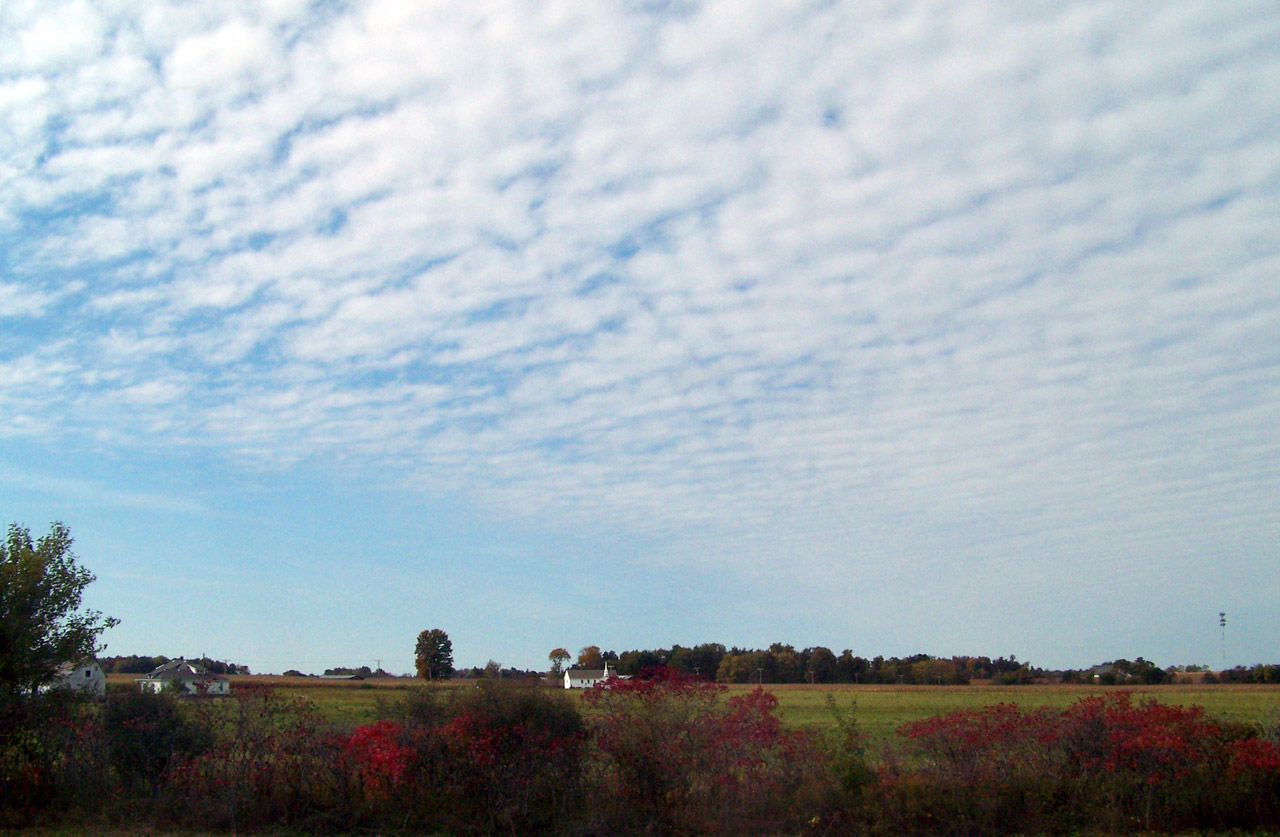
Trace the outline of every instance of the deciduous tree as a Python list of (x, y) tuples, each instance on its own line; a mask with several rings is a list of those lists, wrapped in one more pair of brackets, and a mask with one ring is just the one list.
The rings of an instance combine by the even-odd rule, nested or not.
[(808, 658), (808, 669), (812, 682), (819, 683), (832, 683), (836, 681), (837, 659), (832, 651), (825, 647), (819, 646), (805, 650)]
[(580, 669), (589, 669), (593, 670), (602, 668), (603, 664), (603, 658), (599, 646), (591, 645), (580, 649), (576, 666)]
[(454, 670), (451, 641), (446, 632), (440, 629), (432, 629), (421, 632), (418, 637), (415, 650), (416, 668), (418, 676), (427, 679), (445, 678), (451, 675)]
[(119, 621), (92, 610), (81, 610), (83, 591), (96, 577), (78, 564), (71, 550), (73, 539), (64, 524), (54, 522), (49, 534), (33, 542), (28, 530), (16, 524), (11, 524), (0, 548), (0, 700), (14, 698), (55, 680), (60, 664), (79, 661), (92, 656), (103, 647), (99, 643), (100, 635)]
[(552, 673), (557, 675), (562, 673), (564, 665), (572, 657), (564, 647), (559, 647), (554, 649), (549, 653), (548, 658), (552, 665)]

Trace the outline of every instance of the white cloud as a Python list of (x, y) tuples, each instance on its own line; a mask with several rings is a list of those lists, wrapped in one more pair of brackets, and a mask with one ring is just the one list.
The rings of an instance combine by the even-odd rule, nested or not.
[[(1264, 4), (1109, 7), (907, 3), (893, 7), (705, 2), (684, 17), (564, 3), (452, 7), (375, 1), (307, 20), (305, 3), (117, 10), (82, 25), (78, 53), (55, 54), (43, 32), (63, 19), (29, 9), (15, 38), (44, 46), (0, 71), (0, 243), (10, 255), (0, 315), (39, 318), (55, 303), (46, 274), (87, 283), (62, 332), (62, 370), (41, 400), (8, 381), (1, 400), (51, 437), (95, 427), (131, 445), (219, 438), (219, 455), (280, 468), (335, 455), (384, 480), (455, 487), (507, 512), (668, 535), (697, 524), (710, 540), (733, 532), (751, 548), (706, 551), (709, 560), (765, 560), (771, 548), (814, 552), (813, 565), (838, 579), (855, 539), (870, 538), (870, 561), (942, 539), (913, 533), (986, 529), (986, 561), (1026, 541), (1025, 530), (1069, 530), (1118, 505), (1161, 532), (1178, 517), (1148, 511), (1175, 481), (1194, 506), (1226, 503), (1222, 475), (1265, 488), (1280, 453), (1257, 428), (1276, 424), (1277, 198), (1275, 20)], [(0, 360), (24, 375), (36, 361), (6, 342)], [(83, 407), (85, 381), (104, 410)]]
[(52, 294), (13, 283), (0, 283), (0, 318), (37, 317), (43, 316), (47, 307), (55, 300)]
[(35, 72), (57, 72), (96, 57), (102, 50), (105, 33), (104, 21), (94, 6), (84, 0), (74, 0), (67, 3), (38, 4), (38, 10), (31, 8), (32, 4), (18, 4), (15, 17), (25, 18), (18, 38), (20, 49), (19, 67)]
[(276, 44), (268, 32), (243, 20), (232, 19), (215, 30), (192, 35), (178, 42), (164, 61), (166, 82), (173, 87), (197, 91), (217, 90), (225, 96), (227, 87), (237, 88), (241, 85), (256, 87), (273, 81), (268, 72), (274, 63)]

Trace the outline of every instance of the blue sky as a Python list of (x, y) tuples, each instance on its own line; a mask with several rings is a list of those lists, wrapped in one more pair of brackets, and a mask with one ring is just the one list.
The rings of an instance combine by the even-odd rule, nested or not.
[(97, 579), (89, 604), (120, 618), (107, 653), (210, 654), (269, 671), (367, 664), (408, 672), (418, 631), (444, 627), (461, 665), (543, 666), (550, 648), (789, 643), (870, 654), (1013, 654), (1042, 666), (1075, 667), (1140, 654), (1161, 664), (1223, 662), (1217, 612), (1227, 611), (1226, 663), (1275, 662), (1280, 578), (1280, 23), (1274, 2), (639, 2), (128, 2), (15, 2), (0, 5), (0, 514), (37, 532), (62, 519)]

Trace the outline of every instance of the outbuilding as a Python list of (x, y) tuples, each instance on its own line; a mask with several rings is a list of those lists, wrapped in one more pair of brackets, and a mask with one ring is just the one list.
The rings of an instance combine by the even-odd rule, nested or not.
[(99, 697), (105, 694), (106, 677), (99, 663), (91, 659), (75, 663), (64, 663), (58, 670), (57, 678), (41, 689), (43, 691), (62, 689)]

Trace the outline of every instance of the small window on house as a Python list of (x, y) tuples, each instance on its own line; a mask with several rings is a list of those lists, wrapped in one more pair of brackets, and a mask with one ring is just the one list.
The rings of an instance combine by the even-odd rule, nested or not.
[(86, 669), (84, 673), (85, 678), (90, 678), (91, 676), (91, 670), (87, 669)]

